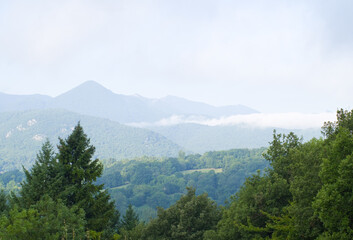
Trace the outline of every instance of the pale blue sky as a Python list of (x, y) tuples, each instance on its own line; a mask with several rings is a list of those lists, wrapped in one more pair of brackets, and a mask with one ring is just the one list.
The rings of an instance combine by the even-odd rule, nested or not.
[(243, 104), (263, 112), (314, 112), (334, 111), (339, 107), (351, 108), (353, 104), (353, 1), (330, 0), (322, 1), (275, 1), (271, 0), (245, 1), (165, 0), (155, 1), (143, 0), (109, 1), (71, 0), (49, 1), (26, 1), (6, 0), (0, 2), (0, 92), (19, 94), (30, 94), (37, 93), (56, 96), (88, 80), (93, 80), (120, 94), (139, 94), (146, 97), (156, 98), (173, 95), (217, 105)]

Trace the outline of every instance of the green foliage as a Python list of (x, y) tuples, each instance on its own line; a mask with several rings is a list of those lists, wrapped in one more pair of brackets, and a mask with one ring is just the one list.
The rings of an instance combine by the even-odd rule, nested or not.
[[(233, 198), (229, 207), (223, 210), (223, 216), (221, 220), (218, 224), (218, 232), (208, 233), (210, 236), (214, 235), (221, 239), (244, 239), (263, 238), (286, 239), (293, 235), (294, 229), (295, 221), (288, 212), (289, 207), (293, 213), (297, 206), (290, 208), (290, 203), (293, 202), (293, 191), (298, 188), (299, 182), (299, 174), (294, 174), (299, 172), (298, 168), (298, 152), (302, 151), (305, 145), (301, 141), (295, 134), (291, 133), (287, 135), (278, 134), (274, 132), (272, 141), (264, 156), (271, 164), (271, 168), (267, 169), (264, 175), (259, 172), (246, 180), (243, 186)], [(296, 189), (291, 185), (293, 181), (296, 181)], [(299, 160), (304, 165), (305, 159)], [(301, 168), (304, 172), (308, 169)]]
[(291, 153), (302, 145), (301, 140), (292, 132), (287, 135), (283, 134), (278, 134), (274, 130), (273, 136), (273, 140), (270, 144), (270, 146), (264, 155), (265, 159), (269, 161), (271, 164), (272, 169), (269, 171), (275, 173), (279, 175), (288, 181), (291, 177), (291, 164), (292, 162)]
[(58, 204), (62, 204), (71, 209), (81, 209), (84, 215), (85, 222), (84, 227), (106, 237), (112, 236), (117, 230), (117, 226), (119, 217), (119, 213), (115, 210), (114, 203), (110, 200), (110, 196), (107, 192), (103, 190), (103, 184), (97, 185), (95, 183), (96, 179), (102, 174), (103, 168), (102, 164), (97, 159), (92, 160), (95, 149), (90, 142), (79, 123), (74, 129), (71, 135), (66, 139), (60, 139), (60, 143), (58, 146), (59, 152), (55, 155), (52, 147), (48, 141), (43, 145), (42, 150), (37, 156), (36, 163), (30, 171), (25, 169), (26, 181), (22, 183), (22, 188), (18, 197), (14, 197), (15, 202), (19, 203), (22, 208), (29, 209), (36, 205), (43, 195), (47, 194), (50, 198), (58, 200)]
[(303, 144), (294, 134), (283, 135), (274, 133), (273, 140), (264, 157), (271, 162), (271, 166), (263, 176), (259, 173), (247, 179), (242, 187), (231, 200), (229, 207), (223, 209), (222, 219), (218, 223), (216, 231), (210, 231), (206, 232), (204, 239), (353, 239), (353, 193), (352, 189), (353, 183), (353, 112), (338, 110), (337, 115), (337, 122), (324, 124), (323, 131), (326, 140), (313, 139)]
[[(214, 152), (209, 152), (202, 155), (186, 155), (180, 151), (178, 158), (151, 158), (145, 157), (128, 161), (106, 161), (107, 165), (102, 176), (103, 167), (97, 160), (93, 160), (94, 149), (79, 123), (67, 140), (60, 139), (59, 152), (55, 155), (49, 142), (45, 143), (37, 156), (37, 161), (30, 171), (25, 170), (26, 179), (17, 198), (10, 198), (11, 205), (4, 191), (0, 192), (0, 238), (7, 239), (61, 239), (87, 238), (94, 239), (194, 239), (221, 240), (244, 239), (353, 239), (353, 233), (353, 131), (353, 111), (338, 110), (336, 122), (324, 124), (323, 131), (325, 139), (314, 139), (304, 143), (294, 134), (273, 134), (273, 142), (261, 158), (264, 149), (247, 150), (243, 149)], [(120, 208), (126, 210), (117, 235), (119, 216), (110, 199), (110, 193)], [(20, 174), (14, 173), (10, 176), (3, 173), (0, 177), (4, 183), (14, 182)], [(224, 201), (230, 194), (234, 194), (227, 205), (218, 209), (216, 202)], [(139, 222), (139, 214), (143, 220), (154, 217), (149, 223)], [(105, 181), (109, 187), (109, 193), (102, 188)], [(187, 188), (186, 195), (183, 191), (187, 185), (198, 188)], [(156, 216), (154, 209), (159, 206)], [(201, 192), (210, 192), (209, 196)], [(266, 166), (270, 167), (262, 171)]]
[(306, 239), (312, 239), (318, 236), (323, 230), (322, 224), (314, 210), (312, 204), (317, 194), (322, 187), (322, 183), (319, 176), (321, 166), (325, 152), (324, 141), (313, 139), (312, 140), (302, 145), (302, 147), (294, 151), (292, 155), (291, 171), (293, 176), (290, 183), (290, 190), (293, 200), (287, 209), (289, 214), (292, 218), (292, 223), (294, 230), (291, 236), (295, 239), (301, 238)]
[(6, 239), (35, 239), (40, 236), (36, 234), (39, 227), (37, 224), (37, 217), (38, 213), (35, 209), (24, 210), (20, 210), (16, 207), (10, 210), (9, 217), (2, 215), (0, 222), (0, 237)]
[(133, 209), (132, 205), (130, 203), (124, 215), (122, 218), (119, 230), (122, 239), (129, 239), (133, 240), (138, 239), (142, 239), (142, 235), (144, 231), (146, 226), (143, 222), (141, 223), (138, 216)]
[(333, 123), (326, 123), (324, 130), (326, 138), (327, 156), (323, 161), (322, 168), (319, 175), (322, 181), (323, 185), (318, 194), (313, 204), (316, 211), (325, 228), (325, 230), (321, 237), (324, 239), (353, 239), (353, 189), (352, 191), (353, 182), (353, 111), (348, 112), (341, 109), (337, 115), (337, 122)]
[(118, 204), (119, 212), (125, 212), (129, 204), (132, 204), (142, 220), (147, 221), (156, 216), (156, 207), (160, 207), (167, 208), (176, 202), (185, 192), (186, 187), (190, 186), (196, 188), (196, 193), (200, 194), (204, 192), (208, 193), (210, 198), (220, 204), (224, 204), (227, 198), (239, 189), (246, 177), (254, 173), (260, 169), (264, 169), (268, 164), (261, 155), (266, 149), (233, 149), (235, 150), (209, 152), (202, 155), (186, 155), (180, 154), (179, 158), (171, 158), (161, 159), (144, 157), (144, 158), (127, 161), (108, 162), (109, 167), (105, 168), (103, 176), (96, 181), (110, 187), (108, 189), (112, 197)]
[(24, 168), (24, 171), (26, 179), (21, 185), (20, 195), (21, 197), (20, 205), (27, 208), (39, 201), (41, 197), (45, 194), (49, 195), (56, 198), (57, 196), (57, 187), (56, 180), (58, 172), (58, 166), (52, 146), (48, 140), (43, 144), (41, 151), (37, 155), (37, 159), (34, 165), (30, 171)]
[(169, 208), (165, 210), (161, 208), (158, 209), (158, 216), (147, 225), (144, 235), (144, 239), (176, 239), (180, 240), (195, 239), (201, 239), (205, 231), (208, 230), (214, 229), (220, 217), (220, 212), (215, 202), (214, 202), (207, 197), (207, 194), (203, 194), (198, 196), (195, 195), (195, 189), (189, 188), (187, 194), (183, 196), (173, 205)]
[(85, 234), (84, 226), (85, 228), (84, 211), (75, 207), (69, 208), (64, 205), (62, 201), (54, 202), (47, 194), (44, 197), (29, 209), (19, 209), (16, 205), (11, 209), (8, 215), (9, 216), (3, 215), (0, 220), (0, 238), (5, 239), (77, 239), (84, 238)]
[(274, 229), (267, 228), (267, 223), (269, 219), (267, 213), (275, 216), (280, 214), (282, 209), (287, 205), (290, 198), (288, 183), (276, 173), (269, 175), (261, 176), (260, 171), (257, 174), (247, 179), (245, 183), (232, 199), (232, 201), (229, 207), (223, 210), (223, 216), (218, 225), (218, 235), (219, 239), (251, 239), (255, 237), (270, 237)]
[(9, 209), (8, 201), (7, 196), (3, 190), (0, 190), (0, 216), (8, 211)]
[(13, 171), (4, 172), (0, 174), (0, 189), (5, 191), (5, 193), (14, 192), (16, 192), (16, 194), (21, 187), (20, 183), (24, 180), (25, 176), (23, 172), (18, 170), (11, 170)]
[(122, 218), (120, 227), (125, 230), (129, 231), (136, 227), (139, 223), (139, 218), (138, 216), (133, 209), (132, 205), (130, 203), (126, 211), (124, 216)]
[(134, 229), (129, 230), (123, 229), (125, 228), (120, 229), (120, 233), (121, 235), (119, 239), (133, 240), (144, 239), (143, 236), (143, 232), (145, 231), (146, 225), (143, 223), (139, 223), (138, 225), (133, 228)]
[[(292, 196), (290, 192), (290, 181), (292, 174), (290, 164), (292, 160), (291, 153), (296, 149), (301, 147), (301, 142), (297, 136), (292, 133), (287, 135), (274, 132), (272, 141), (264, 156), (271, 164), (271, 168), (267, 169), (264, 175), (259, 172), (248, 178), (240, 189), (231, 199), (231, 203), (229, 207), (223, 210), (223, 216), (217, 226), (218, 232), (209, 232), (205, 235), (210, 239), (214, 238), (225, 239), (243, 239), (264, 238), (278, 235), (278, 228), (274, 227), (273, 224), (269, 227), (269, 222), (279, 217), (285, 208), (292, 200)], [(276, 222), (279, 223), (278, 219)]]
[(59, 198), (64, 200), (67, 206), (71, 206), (76, 205), (84, 210), (86, 214), (87, 225), (88, 229), (94, 230), (100, 232), (104, 230), (107, 227), (110, 220), (114, 215), (114, 207), (113, 202), (110, 202), (110, 196), (103, 189), (103, 185), (95, 185), (94, 181), (102, 174), (103, 168), (102, 164), (97, 159), (93, 160), (92, 159), (95, 149), (90, 143), (90, 142), (83, 130), (79, 123), (68, 138), (64, 140), (60, 139), (58, 158), (58, 177), (61, 188), (57, 195)]

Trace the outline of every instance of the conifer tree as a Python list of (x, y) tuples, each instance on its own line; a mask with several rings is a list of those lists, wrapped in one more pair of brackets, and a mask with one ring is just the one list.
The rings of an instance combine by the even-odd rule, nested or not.
[(117, 229), (119, 214), (110, 198), (110, 196), (103, 188), (103, 184), (97, 185), (95, 183), (96, 179), (102, 175), (103, 166), (98, 159), (92, 159), (96, 148), (90, 144), (90, 140), (84, 132), (79, 122), (71, 134), (65, 139), (59, 138), (58, 152), (56, 156), (51, 145), (48, 140), (43, 145), (42, 149), (37, 156), (35, 164), (30, 171), (24, 169), (26, 177), (18, 198), (15, 198), (21, 207), (28, 208), (40, 201), (42, 196), (47, 195), (52, 199), (58, 201), (61, 199), (65, 206), (69, 208), (75, 207), (83, 210), (85, 214), (86, 228), (97, 232), (103, 232), (103, 236), (109, 232), (111, 236)]
[(125, 214), (122, 218), (121, 224), (121, 228), (122, 228), (129, 231), (136, 227), (139, 223), (139, 218), (138, 216), (133, 209), (131, 204), (130, 203), (127, 210), (126, 210)]
[(59, 174), (62, 179), (62, 188), (59, 195), (66, 203), (68, 206), (78, 204), (82, 205), (83, 201), (87, 201), (92, 194), (102, 191), (103, 185), (96, 185), (93, 183), (102, 173), (103, 167), (98, 159), (92, 160), (95, 150), (94, 146), (90, 145), (90, 141), (79, 123), (74, 129), (71, 135), (66, 140), (59, 138), (60, 143), (58, 147), (59, 152), (57, 156), (59, 165)]
[(61, 179), (57, 182), (61, 182), (61, 190), (58, 197), (64, 201), (68, 207), (75, 205), (84, 210), (86, 214), (87, 225), (88, 229), (94, 230), (100, 232), (111, 226), (116, 212), (114, 204), (110, 199), (110, 195), (105, 191), (103, 189), (103, 184), (97, 185), (94, 184), (97, 178), (101, 176), (103, 170), (103, 166), (98, 159), (92, 160), (95, 149), (94, 145), (90, 145), (90, 140), (84, 132), (79, 122), (71, 134), (67, 139), (59, 139), (61, 143), (57, 146), (59, 151), (57, 156), (59, 168), (58, 178)]
[(9, 207), (8, 205), (7, 196), (3, 190), (0, 190), (0, 215), (6, 212), (7, 210), (8, 212)]
[(21, 197), (18, 202), (20, 206), (28, 208), (30, 206), (36, 203), (45, 193), (51, 196), (55, 195), (55, 186), (57, 171), (57, 164), (54, 151), (52, 145), (47, 139), (40, 151), (37, 155), (37, 159), (34, 165), (30, 171), (24, 168), (23, 168), (26, 178), (26, 179), (22, 184), (21, 182), (22, 187), (20, 193)]

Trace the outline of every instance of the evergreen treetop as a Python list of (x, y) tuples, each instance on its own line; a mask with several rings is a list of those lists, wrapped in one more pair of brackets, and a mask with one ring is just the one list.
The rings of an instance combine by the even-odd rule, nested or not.
[(59, 138), (58, 152), (56, 156), (51, 145), (48, 140), (42, 145), (42, 150), (38, 153), (36, 163), (30, 171), (25, 169), (26, 180), (24, 182), (17, 201), (23, 207), (28, 208), (38, 202), (45, 195), (57, 201), (62, 201), (66, 207), (82, 209), (85, 214), (86, 229), (92, 230), (106, 234), (113, 234), (117, 226), (119, 214), (115, 208), (114, 203), (110, 200), (110, 196), (107, 192), (103, 190), (103, 184), (97, 185), (95, 183), (96, 179), (102, 175), (103, 166), (98, 159), (92, 159), (96, 148), (90, 144), (90, 140), (84, 132), (79, 122), (71, 134), (65, 139)]

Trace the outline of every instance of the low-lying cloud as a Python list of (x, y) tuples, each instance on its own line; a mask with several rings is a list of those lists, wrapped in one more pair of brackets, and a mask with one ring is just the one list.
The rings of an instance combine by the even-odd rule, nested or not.
[(129, 124), (129, 125), (141, 127), (166, 126), (170, 126), (180, 124), (192, 123), (210, 126), (227, 126), (240, 125), (246, 127), (254, 127), (265, 128), (270, 127), (274, 128), (297, 129), (301, 129), (318, 128), (322, 127), (323, 123), (329, 121), (335, 121), (337, 114), (330, 112), (310, 114), (304, 113), (292, 112), (290, 113), (259, 113), (243, 115), (239, 115), (217, 118), (208, 118), (200, 116), (190, 116), (174, 115), (168, 118), (162, 119), (156, 122), (150, 123), (142, 122)]

